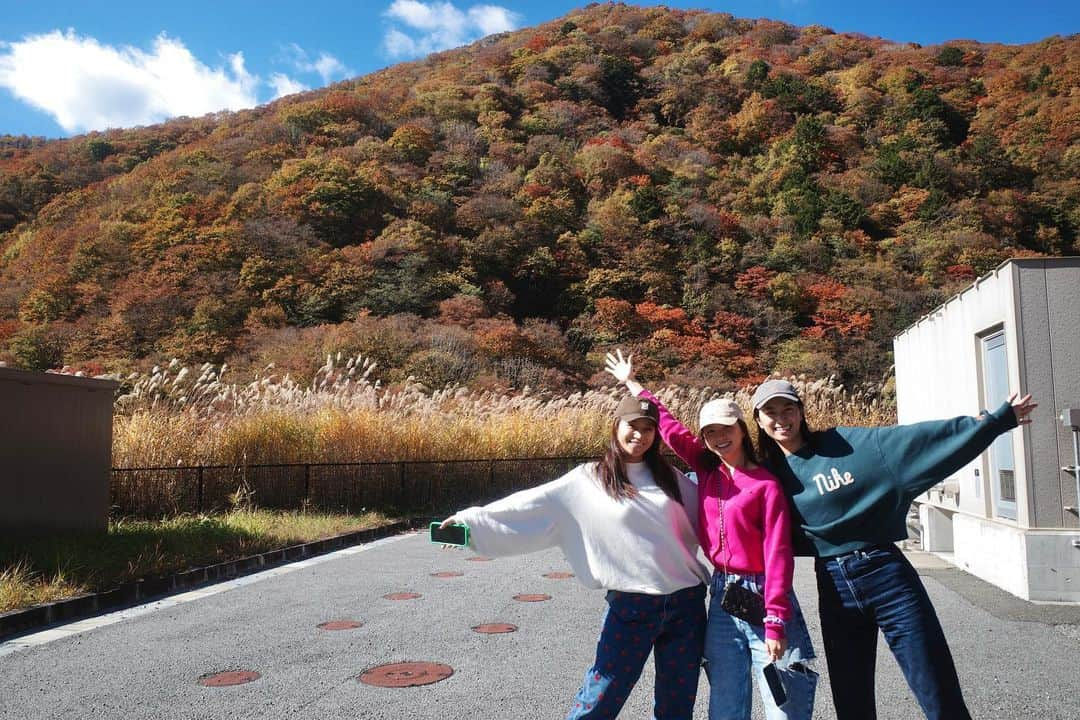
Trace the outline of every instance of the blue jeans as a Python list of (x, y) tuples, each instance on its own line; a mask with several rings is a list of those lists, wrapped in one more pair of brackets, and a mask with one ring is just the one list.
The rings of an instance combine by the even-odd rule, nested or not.
[(874, 684), (877, 635), (880, 628), (924, 713), (931, 720), (969, 720), (970, 716), (963, 699), (955, 667), (936, 613), (915, 570), (897, 547), (891, 544), (830, 558), (817, 558), (816, 565), (822, 632), (834, 701), (838, 720), (874, 720), (876, 716)]
[[(722, 593), (728, 577), (735, 579), (741, 584), (760, 593), (764, 582), (764, 575), (726, 575), (718, 570), (713, 576), (705, 645), (705, 668), (710, 684), (709, 720), (748, 720), (752, 714), (751, 675), (755, 678), (768, 720), (807, 720), (811, 718), (818, 677), (817, 673), (798, 663), (780, 673), (789, 700), (781, 707), (776, 706), (763, 675), (763, 669), (769, 662), (765, 644), (764, 627), (754, 625), (730, 615), (721, 608)], [(785, 626), (789, 655), (798, 649), (800, 660), (805, 661), (816, 656), (800, 608), (793, 592), (788, 594), (792, 607), (792, 616)]]
[(654, 720), (691, 720), (697, 691), (706, 618), (704, 605), (705, 585), (699, 585), (664, 595), (652, 595), (615, 591), (607, 592), (608, 607), (605, 613), (594, 665), (587, 672), (566, 720), (603, 720), (616, 718), (639, 677), (651, 650), (655, 657)]

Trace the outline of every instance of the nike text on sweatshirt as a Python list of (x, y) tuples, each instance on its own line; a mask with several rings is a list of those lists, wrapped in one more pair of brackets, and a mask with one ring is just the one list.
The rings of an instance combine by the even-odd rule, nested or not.
[(1017, 426), (1015, 414), (1008, 402), (992, 413), (889, 427), (840, 427), (816, 433), (798, 452), (787, 456), (785, 465), (775, 469), (797, 513), (793, 520), (806, 535), (819, 556), (830, 557), (907, 538), (906, 515), (915, 497), (953, 474), (984, 451), (997, 436)]

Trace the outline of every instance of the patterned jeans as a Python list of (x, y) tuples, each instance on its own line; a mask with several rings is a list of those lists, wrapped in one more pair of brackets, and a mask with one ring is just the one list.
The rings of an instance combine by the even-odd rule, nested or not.
[(667, 595), (650, 595), (609, 590), (607, 597), (608, 607), (605, 613), (594, 664), (587, 672), (566, 720), (586, 718), (590, 720), (613, 719), (618, 715), (640, 675), (651, 650), (654, 655), (655, 669), (654, 720), (691, 720), (698, 686), (706, 620), (704, 599), (707, 587), (701, 585), (683, 589)]

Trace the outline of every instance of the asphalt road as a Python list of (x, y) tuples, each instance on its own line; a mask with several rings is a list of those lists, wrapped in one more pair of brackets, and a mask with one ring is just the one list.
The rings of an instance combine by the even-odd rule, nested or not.
[[(409, 534), (104, 618), (0, 644), (0, 718), (13, 720), (114, 718), (403, 719), (562, 718), (592, 657), (603, 607), (603, 592), (584, 589), (574, 579), (548, 579), (543, 574), (568, 569), (558, 551), (487, 562), (471, 562), (472, 553), (439, 549), (421, 535)], [(1027, 604), (920, 553), (914, 553), (953, 648), (967, 699), (976, 718), (1076, 720), (1080, 715), (1080, 608)], [(404, 661), (431, 661), (453, 666), (453, 676), (429, 686), (394, 689), (371, 687), (356, 678), (371, 667)], [(878, 646), (878, 717), (893, 720), (922, 717), (883, 641)], [(795, 582), (816, 644), (821, 649), (811, 564), (799, 560)], [(651, 718), (652, 672), (648, 667), (621, 717)], [(259, 680), (235, 687), (207, 688), (197, 682), (205, 674), (230, 670), (256, 670)], [(814, 718), (834, 717), (824, 660)], [(475, 634), (471, 626), (496, 622), (517, 624), (517, 632), (494, 635)], [(338, 631), (319, 630), (319, 623), (346, 619), (362, 622), (360, 628)], [(706, 680), (702, 677), (695, 718), (706, 718)], [(548, 593), (550, 601), (520, 602), (512, 598), (519, 593)], [(388, 600), (382, 596), (397, 592), (420, 593), (416, 600)], [(442, 570), (464, 573), (453, 577), (433, 577)]]

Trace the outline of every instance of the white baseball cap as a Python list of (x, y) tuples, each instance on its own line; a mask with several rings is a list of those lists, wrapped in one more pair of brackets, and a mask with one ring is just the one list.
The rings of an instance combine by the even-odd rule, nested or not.
[(699, 428), (703, 429), (709, 425), (716, 424), (733, 425), (744, 418), (744, 414), (740, 406), (733, 400), (724, 398), (711, 400), (701, 407), (699, 415)]

